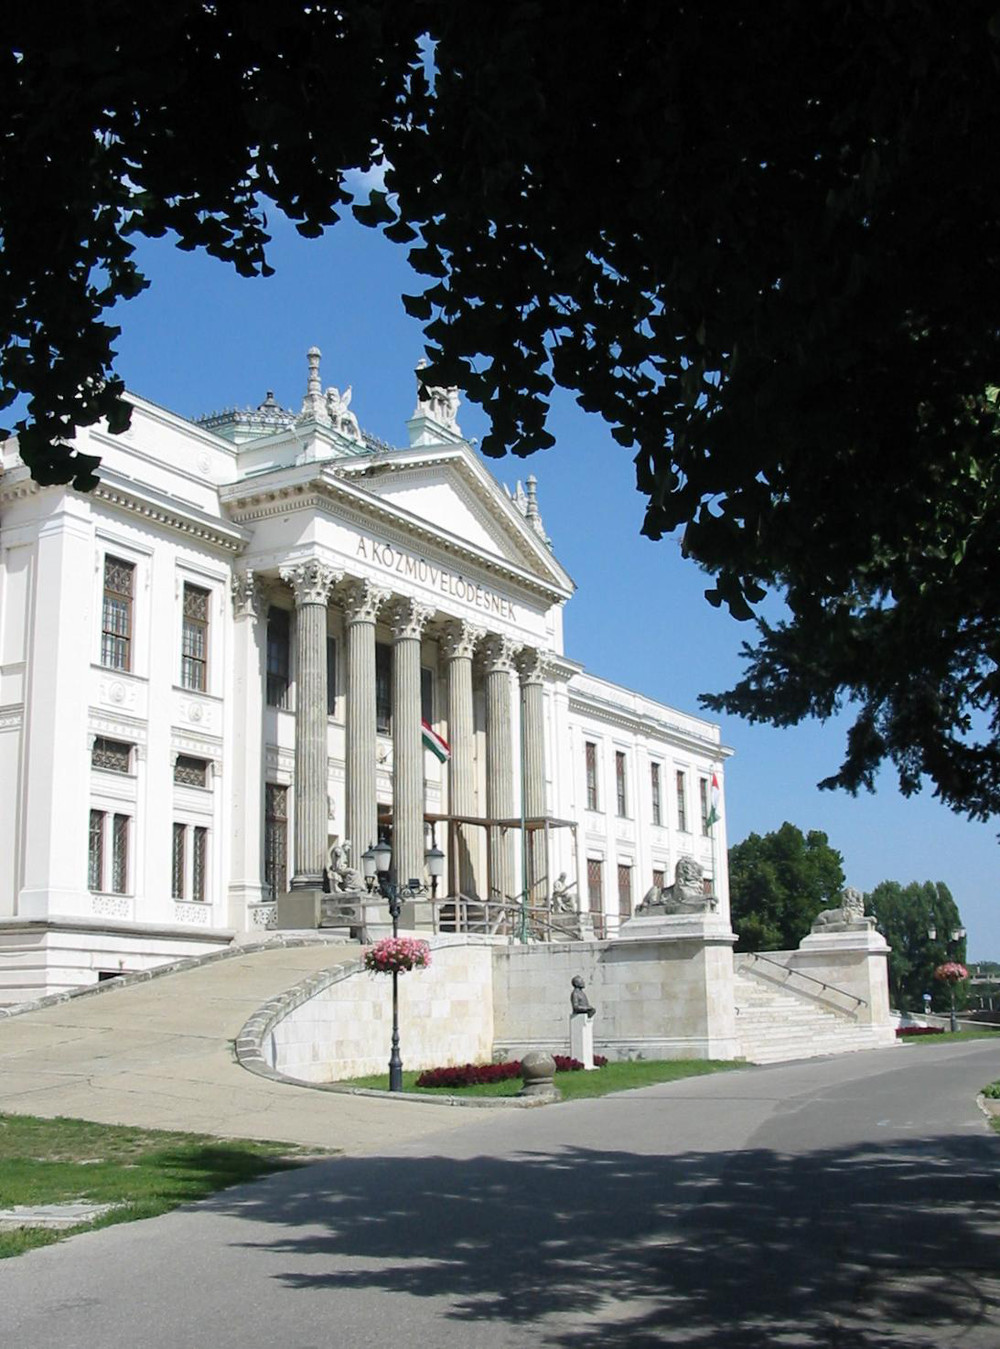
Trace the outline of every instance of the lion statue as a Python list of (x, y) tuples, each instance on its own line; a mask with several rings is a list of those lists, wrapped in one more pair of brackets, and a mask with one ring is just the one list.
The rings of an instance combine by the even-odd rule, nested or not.
[(718, 904), (718, 897), (705, 893), (703, 868), (697, 860), (689, 855), (683, 855), (676, 864), (674, 885), (667, 887), (652, 886), (636, 910), (637, 915), (645, 913), (679, 914), (709, 912), (716, 911)]
[(812, 922), (811, 932), (840, 931), (862, 929), (873, 927), (875, 919), (865, 916), (863, 894), (855, 887), (846, 887), (842, 893), (840, 907), (821, 911)]

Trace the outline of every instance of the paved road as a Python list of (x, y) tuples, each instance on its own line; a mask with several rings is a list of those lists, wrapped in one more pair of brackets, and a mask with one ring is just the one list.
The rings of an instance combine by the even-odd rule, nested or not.
[(155, 1220), (90, 1234), (0, 1265), (4, 1343), (23, 1349), (83, 1349), (140, 1342), (149, 1349), (264, 1349), (478, 1348), (633, 1349), (663, 1345), (734, 1349), (780, 1346), (868, 1349), (962, 1346), (993, 1349), (1000, 1343), (1000, 1201), (997, 1165), (999, 1142), (974, 1106), (975, 1089), (1000, 1076), (1000, 1045), (969, 1042), (952, 1047), (925, 1045), (695, 1079), (620, 1096), (521, 1113), (478, 1116), (445, 1133), (276, 1176)]

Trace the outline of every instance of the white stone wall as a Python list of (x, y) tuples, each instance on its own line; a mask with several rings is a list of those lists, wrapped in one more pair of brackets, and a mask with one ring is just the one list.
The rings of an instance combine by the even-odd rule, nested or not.
[(495, 1049), (514, 1058), (535, 1047), (568, 1054), (571, 981), (578, 973), (585, 980), (588, 997), (597, 1010), (594, 1026), (595, 1051), (613, 1059), (730, 1058), (736, 1055), (732, 963), (732, 935), (707, 940), (685, 939), (516, 946), (497, 949), (494, 954)]
[[(398, 979), (401, 1054), (405, 1070), (491, 1061), (493, 1038), (491, 949), (488, 944), (438, 938), (434, 940), (431, 967), (407, 974)], [(359, 972), (337, 981), (294, 1010), (274, 1027), (263, 1050), (271, 1066), (290, 1076), (309, 1082), (327, 1082), (387, 1071), (391, 1042), (392, 1012), (391, 1001), (392, 979), (388, 976)]]

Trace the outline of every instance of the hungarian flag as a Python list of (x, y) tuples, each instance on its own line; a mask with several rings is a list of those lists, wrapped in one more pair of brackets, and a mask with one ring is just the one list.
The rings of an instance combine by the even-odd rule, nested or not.
[(719, 821), (720, 788), (717, 773), (713, 770), (711, 781), (711, 793), (710, 808), (706, 820), (706, 829), (711, 827)]
[(428, 750), (442, 763), (447, 762), (451, 756), (450, 748), (448, 744), (426, 721), (422, 721), (422, 739), (424, 748)]

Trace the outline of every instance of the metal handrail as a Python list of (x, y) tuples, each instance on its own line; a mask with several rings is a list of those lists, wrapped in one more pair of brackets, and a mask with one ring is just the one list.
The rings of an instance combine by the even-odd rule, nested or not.
[[(786, 984), (792, 976), (819, 987), (824, 994), (831, 993), (850, 1000), (855, 1006), (855, 1010), (869, 1005), (865, 999), (799, 970), (795, 969), (759, 952), (740, 953), (740, 961), (761, 961), (782, 971)], [(819, 999), (819, 994), (812, 994)]]
[[(544, 906), (529, 905), (523, 908), (520, 902), (469, 896), (461, 893), (431, 900), (434, 914), (434, 932), (456, 930), (494, 936), (507, 935), (513, 940), (525, 914), (532, 935), (543, 940), (579, 939), (580, 913), (554, 913)], [(446, 921), (454, 921), (455, 929), (442, 927), (442, 909), (447, 908), (454, 910)], [(505, 934), (500, 931), (506, 919), (510, 930)]]

